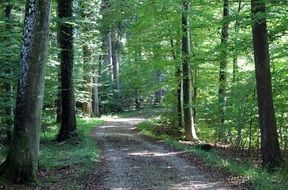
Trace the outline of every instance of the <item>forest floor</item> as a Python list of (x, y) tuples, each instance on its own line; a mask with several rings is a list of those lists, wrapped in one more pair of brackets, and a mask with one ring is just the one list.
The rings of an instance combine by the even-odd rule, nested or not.
[(96, 139), (101, 151), (101, 163), (100, 161), (98, 172), (89, 176), (85, 189), (118, 190), (135, 190), (139, 189), (152, 190), (166, 190), (171, 189), (175, 190), (198, 189), (212, 190), (237, 189), (245, 189), (245, 187), (236, 186), (232, 184), (227, 183), (226, 176), (215, 170), (211, 170), (191, 156), (183, 151), (176, 151), (161, 142), (157, 142), (146, 138), (137, 133), (136, 125), (144, 120), (143, 118), (120, 118), (116, 119), (106, 119), (105, 124), (94, 128), (92, 134)]
[(193, 144), (169, 138), (160, 134), (151, 134), (158, 123), (154, 121), (162, 111), (158, 109), (158, 112), (148, 112), (126, 113), (116, 117), (107, 117), (96, 119), (78, 118), (78, 124), (79, 138), (76, 142), (72, 139), (64, 143), (57, 143), (55, 139), (58, 130), (57, 126), (52, 124), (45, 130), (47, 134), (41, 132), (41, 147), (39, 177), (39, 184), (33, 187), (21, 186), (6, 186), (0, 185), (0, 189), (11, 190), (79, 190), (85, 189), (90, 190), (134, 190), (141, 189), (146, 190), (201, 189), (210, 190), (241, 189), (279, 189), (287, 190), (287, 171), (285, 170), (273, 173), (267, 173), (266, 170), (245, 164), (231, 161), (228, 152), (223, 153), (215, 146), (211, 152), (197, 149)]

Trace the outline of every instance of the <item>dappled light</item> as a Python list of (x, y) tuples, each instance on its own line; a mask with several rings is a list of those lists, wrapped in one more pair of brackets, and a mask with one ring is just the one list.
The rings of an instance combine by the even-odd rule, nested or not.
[(202, 189), (206, 190), (251, 189), (260, 190), (264, 189), (287, 190), (288, 184), (288, 49), (288, 0), (102, 0), (0, 0), (0, 175), (0, 189), (70, 190), (169, 190)]
[(136, 152), (130, 153), (127, 155), (135, 156), (150, 157), (156, 157), (169, 156), (183, 154), (184, 152), (185, 151), (170, 152), (166, 153), (156, 152), (142, 151), (144, 152)]
[(124, 119), (106, 119), (107, 123), (105, 125), (97, 127), (93, 132), (93, 134), (102, 148), (103, 153), (102, 156), (101, 177), (100, 189), (106, 187), (110, 189), (130, 189), (128, 190), (137, 189), (173, 189), (177, 190), (188, 189), (229, 189), (223, 181), (221, 182), (212, 178), (212, 176), (208, 175), (193, 164), (193, 161), (185, 158), (186, 152), (173, 150), (163, 146), (163, 144), (150, 142), (137, 134), (135, 131), (130, 129), (135, 127), (133, 126), (141, 121), (136, 118)]

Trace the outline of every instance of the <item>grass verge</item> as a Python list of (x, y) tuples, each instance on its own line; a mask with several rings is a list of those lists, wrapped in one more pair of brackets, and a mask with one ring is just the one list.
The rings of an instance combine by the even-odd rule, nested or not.
[[(91, 136), (91, 131), (93, 127), (103, 124), (103, 121), (98, 119), (87, 119), (77, 118), (78, 132), (78, 136), (76, 140), (74, 139), (69, 140), (63, 143), (58, 143), (55, 141), (58, 131), (58, 127), (54, 125), (51, 125), (45, 128), (41, 135), (41, 142), (39, 162), (40, 170), (40, 179), (42, 183), (42, 187), (45, 189), (47, 187), (51, 188), (51, 186), (55, 189), (59, 188), (66, 189), (83, 189), (83, 181), (85, 180), (85, 176), (94, 172), (97, 165), (96, 163), (99, 161), (99, 151), (97, 148), (95, 140)], [(62, 180), (64, 176), (65, 180)]]
[(181, 143), (180, 141), (173, 138), (167, 135), (163, 135), (155, 134), (154, 128), (158, 125), (156, 120), (149, 120), (141, 123), (137, 126), (138, 130), (144, 135), (157, 140), (161, 140), (172, 147), (178, 150), (184, 151), (195, 156), (200, 159), (207, 164), (220, 170), (224, 172), (228, 172), (231, 176), (240, 176), (244, 178), (247, 183), (251, 184), (252, 188), (262, 190), (286, 190), (288, 186), (288, 173), (286, 169), (279, 169), (272, 173), (268, 173), (265, 169), (261, 168), (256, 168), (251, 165), (240, 165), (234, 161), (228, 159), (220, 156), (214, 151), (207, 152), (197, 149), (195, 146)]

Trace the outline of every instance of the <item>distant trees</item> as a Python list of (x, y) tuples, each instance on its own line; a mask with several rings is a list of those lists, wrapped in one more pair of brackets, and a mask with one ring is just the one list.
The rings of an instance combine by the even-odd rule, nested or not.
[[(124, 34), (123, 27), (120, 22), (123, 22), (116, 17), (111, 17), (110, 13), (113, 12), (113, 6), (118, 3), (110, 0), (101, 0), (101, 9), (100, 13), (101, 13), (102, 17), (99, 21), (101, 26), (99, 30), (100, 30), (102, 39), (102, 52), (104, 56), (104, 63), (103, 67), (108, 68), (102, 70), (102, 77), (107, 78), (105, 88), (103, 85), (102, 92), (106, 94), (104, 94), (102, 99), (109, 99), (110, 103), (105, 105), (104, 107), (111, 112), (122, 112), (121, 88), (120, 76), (121, 54), (121, 40)], [(115, 11), (120, 11), (119, 9)]]
[(23, 39), (23, 44), (21, 52), (20, 73), (16, 104), (14, 129), (12, 139), (5, 162), (0, 166), (0, 179), (5, 182), (12, 183), (28, 183), (35, 182), (38, 168), (39, 140), (43, 99), (45, 65), (49, 26), (50, 1), (46, 0), (41, 0), (37, 1), (33, 0), (28, 0), (26, 6)]
[(282, 159), (280, 154), (280, 150), (278, 138), (273, 100), (272, 86), (270, 70), (270, 59), (268, 39), (267, 25), (265, 16), (266, 10), (265, 2), (261, 0), (252, 0), (251, 4), (253, 23), (253, 41), (254, 53), (257, 90), (258, 105), (259, 117), (261, 133), (261, 149), (263, 161), (263, 166), (273, 167), (277, 167), (282, 163)]
[(73, 47), (73, 25), (71, 21), (73, 17), (73, 0), (58, 0), (58, 11), (57, 13), (60, 20), (59, 27), (58, 37), (60, 50), (60, 56), (59, 54), (61, 65), (61, 111), (62, 109), (61, 116), (61, 127), (58, 136), (58, 141), (63, 141), (69, 138), (77, 133), (76, 123), (75, 100), (74, 92), (73, 75), (74, 52)]
[[(94, 16), (89, 10), (87, 2), (81, 2), (80, 0), (79, 6), (80, 4), (81, 19), (85, 24), (82, 25), (82, 30), (81, 30), (83, 37), (83, 43), (82, 47), (83, 57), (83, 72), (84, 70), (83, 77), (83, 81), (85, 82), (84, 86), (84, 90), (86, 93), (85, 100), (83, 103), (83, 111), (85, 115), (85, 116), (92, 117), (94, 116), (93, 109), (93, 90), (96, 86), (97, 85), (93, 83), (93, 74), (96, 75), (94, 72), (94, 68), (92, 66), (92, 59), (93, 61), (92, 52), (93, 50), (90, 44), (90, 40), (86, 37), (85, 38), (85, 33), (89, 33), (89, 27), (90, 25), (85, 23), (85, 21), (90, 20), (92, 20), (91, 16)], [(97, 94), (98, 96), (98, 91)]]
[[(57, 30), (59, 49), (53, 47), (57, 42), (52, 37), (46, 81), (45, 105), (45, 119), (56, 116), (56, 95), (58, 86), (60, 93), (58, 104), (58, 121), (62, 122), (57, 140), (64, 141), (77, 133), (75, 101), (82, 116), (100, 116), (100, 112), (104, 114), (109, 114), (124, 110), (137, 110), (157, 104), (170, 113), (161, 117), (162, 124), (182, 132), (187, 140), (196, 140), (198, 134), (201, 139), (215, 143), (226, 142), (237, 147), (236, 151), (250, 155), (262, 148), (263, 165), (273, 167), (281, 166), (282, 160), (279, 150), (288, 150), (288, 117), (287, 54), (284, 50), (287, 46), (287, 7), (282, 2), (265, 4), (263, 0), (252, 0), (253, 35), (251, 31), (251, 19), (247, 14), (250, 10), (250, 4), (243, 0), (231, 1), (227, 0), (217, 1), (192, 1), (185, 0), (177, 1), (173, 0), (141, 1), (133, 0), (129, 1), (95, 0), (73, 2), (72, 0), (58, 0), (58, 8), (53, 20), (51, 36), (55, 37)], [(23, 22), (21, 18), (23, 6), (8, 0), (0, 3), (0, 8), (4, 14), (0, 14), (0, 60), (2, 68), (0, 75), (0, 114), (1, 132), (6, 133), (7, 125), (12, 125), (11, 115), (15, 114), (15, 127), (11, 144), (6, 161), (1, 165), (0, 174), (3, 179), (18, 182), (34, 181), (36, 175), (41, 107), (42, 89), (46, 36), (48, 25), (49, 2), (42, 0), (28, 0), (24, 36), (24, 44), (22, 50), (20, 76), (16, 112), (12, 112), (15, 102), (13, 88), (17, 79), (14, 63), (18, 53), (17, 35), (20, 29), (12, 24)], [(255, 76), (254, 63), (251, 57), (253, 49), (255, 58), (258, 107), (255, 92)], [(272, 70), (270, 66), (270, 51), (273, 58)], [(61, 86), (55, 79), (59, 75)], [(278, 125), (279, 141), (276, 126), (276, 119)], [(269, 33), (266, 29), (269, 21)], [(197, 107), (197, 122), (195, 115)], [(218, 42), (221, 34), (221, 43)], [(195, 127), (197, 123), (197, 136)]]

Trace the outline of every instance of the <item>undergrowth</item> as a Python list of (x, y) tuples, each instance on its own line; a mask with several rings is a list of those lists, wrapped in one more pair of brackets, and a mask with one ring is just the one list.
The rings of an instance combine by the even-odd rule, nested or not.
[[(160, 134), (156, 132), (160, 129), (159, 120), (155, 119), (151, 119), (153, 120), (148, 120), (141, 123), (137, 126), (138, 130), (144, 135), (157, 140), (161, 140), (172, 147), (178, 150), (183, 150), (190, 154), (197, 157), (203, 161), (211, 166), (219, 169), (224, 172), (228, 172), (231, 176), (239, 176), (244, 177), (247, 183), (251, 185), (254, 189), (265, 190), (286, 190), (288, 187), (288, 173), (287, 169), (281, 168), (278, 169), (272, 173), (267, 171), (263, 168), (257, 168), (250, 164), (240, 164), (228, 158), (223, 157), (218, 155), (216, 151), (206, 151), (200, 150), (194, 145), (181, 143), (177, 138), (171, 136), (164, 133)], [(162, 126), (164, 128), (167, 126)]]
[[(93, 127), (103, 124), (103, 121), (96, 119), (86, 119), (78, 118), (77, 121), (78, 134), (77, 139), (72, 139), (62, 143), (58, 143), (55, 141), (59, 128), (55, 125), (49, 125), (44, 128), (41, 134), (41, 141), (40, 154), (39, 161), (40, 171), (43, 175), (41, 180), (44, 186), (48, 186), (50, 182), (51, 184), (63, 181), (62, 187), (70, 187), (74, 189), (80, 189), (83, 187), (78, 184), (81, 184), (81, 178), (87, 174), (93, 172), (92, 170), (95, 170), (95, 166), (99, 159), (99, 151), (97, 148), (95, 140), (91, 136), (91, 131)], [(63, 178), (63, 172), (66, 176), (64, 181)], [(71, 177), (67, 177), (68, 174)]]

